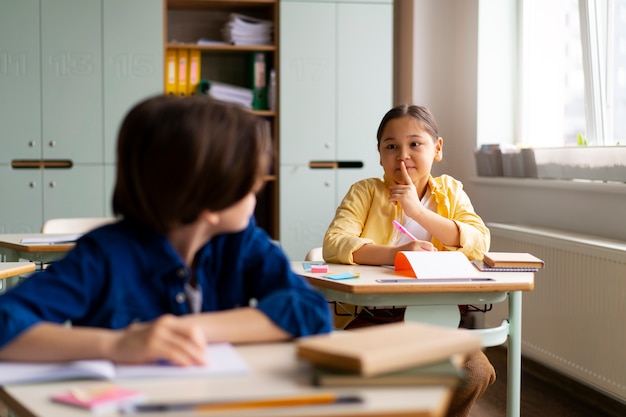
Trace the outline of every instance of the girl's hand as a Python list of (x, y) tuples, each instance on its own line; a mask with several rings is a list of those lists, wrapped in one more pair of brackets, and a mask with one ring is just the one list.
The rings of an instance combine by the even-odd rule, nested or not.
[(403, 251), (438, 251), (431, 242), (427, 241), (417, 240), (418, 241), (413, 241), (403, 245), (397, 246), (398, 252)]
[(421, 203), (415, 186), (412, 181), (412, 180), (407, 171), (405, 162), (401, 160), (400, 165), (401, 174), (403, 178), (403, 184), (397, 184), (393, 187), (389, 187), (390, 194), (389, 201), (394, 204), (400, 204), (402, 208), (405, 212), (421, 208)]
[(114, 362), (123, 363), (147, 363), (164, 361), (173, 365), (183, 366), (200, 365), (205, 364), (205, 353), (206, 341), (201, 328), (194, 321), (171, 315), (164, 315), (152, 322), (133, 324), (119, 332), (119, 337), (112, 347), (111, 358)]

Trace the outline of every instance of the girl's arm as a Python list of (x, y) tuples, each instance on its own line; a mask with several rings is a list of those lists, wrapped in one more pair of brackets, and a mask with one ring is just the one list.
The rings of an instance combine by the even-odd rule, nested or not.
[(417, 240), (419, 241), (410, 242), (404, 245), (398, 246), (388, 245), (366, 244), (357, 250), (352, 254), (355, 263), (365, 265), (393, 265), (397, 253), (401, 251), (431, 251), (436, 250), (431, 242)]

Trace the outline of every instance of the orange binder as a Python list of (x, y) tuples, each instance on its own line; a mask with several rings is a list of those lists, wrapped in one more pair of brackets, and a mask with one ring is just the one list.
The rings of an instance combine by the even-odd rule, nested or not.
[(200, 81), (201, 69), (201, 51), (196, 49), (189, 50), (189, 65), (188, 78), (188, 88), (187, 95), (192, 95), (197, 93), (198, 85)]
[(177, 94), (177, 64), (178, 66), (177, 51), (174, 49), (167, 49), (165, 59), (165, 81), (164, 85), (166, 94)]
[(178, 55), (178, 66), (177, 70), (178, 76), (177, 89), (177, 93), (182, 96), (186, 96), (188, 92), (188, 77), (189, 57), (189, 53), (187, 49), (179, 49), (177, 53)]

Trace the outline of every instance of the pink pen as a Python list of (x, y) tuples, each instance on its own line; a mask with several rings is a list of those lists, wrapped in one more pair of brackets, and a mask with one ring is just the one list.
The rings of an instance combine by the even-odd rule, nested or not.
[(393, 223), (394, 227), (414, 241), (415, 241), (419, 240), (409, 232), (405, 227), (395, 220), (391, 223)]

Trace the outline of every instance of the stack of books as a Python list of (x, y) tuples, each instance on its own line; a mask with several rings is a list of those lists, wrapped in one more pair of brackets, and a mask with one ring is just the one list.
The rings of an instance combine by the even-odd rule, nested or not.
[(545, 262), (541, 259), (529, 253), (517, 252), (485, 252), (482, 261), (476, 260), (472, 261), (477, 268), (482, 271), (493, 272), (536, 272), (540, 269), (544, 268)]
[(273, 23), (272, 21), (260, 19), (253, 17), (235, 13), (232, 13), (229, 20), (223, 28), (223, 35), (225, 40), (230, 43), (237, 45), (268, 45), (272, 44)]
[(313, 384), (324, 386), (369, 386), (412, 385), (447, 385), (454, 386), (464, 378), (462, 366), (465, 355), (481, 349), (481, 338), (464, 329), (454, 329), (420, 323), (405, 322), (381, 325), (322, 335), (318, 335), (301, 338), (296, 343), (296, 351), (299, 358), (311, 363)]
[(254, 93), (252, 89), (247, 88), (221, 82), (209, 81), (207, 94), (215, 99), (228, 102), (236, 103), (248, 109), (252, 108)]

